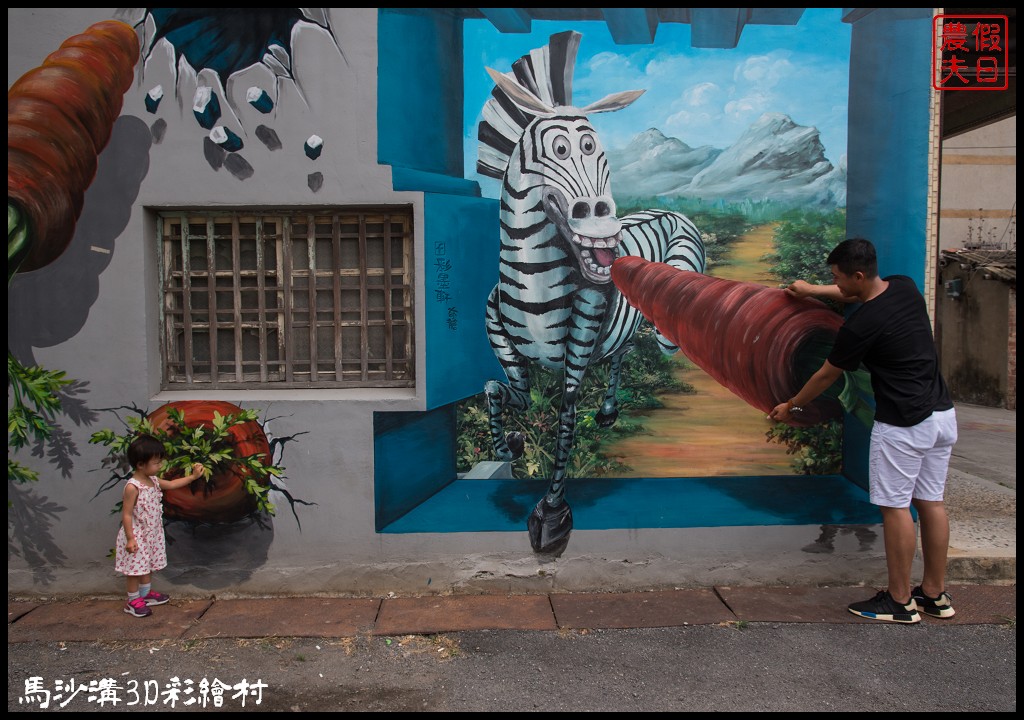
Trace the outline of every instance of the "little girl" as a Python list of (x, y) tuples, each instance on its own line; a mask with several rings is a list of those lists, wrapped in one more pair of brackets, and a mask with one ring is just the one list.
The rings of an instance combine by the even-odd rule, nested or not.
[(162, 491), (183, 487), (202, 476), (204, 468), (200, 463), (194, 464), (192, 474), (179, 479), (167, 480), (155, 476), (164, 463), (164, 445), (152, 435), (141, 435), (128, 446), (127, 459), (134, 472), (124, 488), (120, 528), (117, 538), (115, 557), (115, 570), (126, 576), (128, 599), (123, 611), (138, 618), (152, 615), (149, 606), (165, 604), (171, 599), (167, 595), (151, 590), (152, 573), (166, 567), (167, 563), (162, 515)]

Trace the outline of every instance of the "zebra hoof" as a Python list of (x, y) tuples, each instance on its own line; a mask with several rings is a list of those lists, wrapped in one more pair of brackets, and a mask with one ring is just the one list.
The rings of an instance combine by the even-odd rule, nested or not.
[(506, 443), (512, 454), (511, 460), (515, 460), (522, 456), (525, 448), (525, 438), (523, 434), (518, 432), (511, 432), (506, 437)]
[(541, 499), (532, 512), (528, 519), (528, 530), (532, 547), (535, 553), (560, 555), (567, 545), (572, 528), (572, 513), (569, 504), (563, 500), (561, 504), (555, 507), (550, 506), (545, 499)]
[(613, 410), (612, 412), (607, 414), (600, 410), (595, 416), (595, 420), (599, 427), (604, 428), (611, 427), (616, 421), (619, 414), (619, 410)]

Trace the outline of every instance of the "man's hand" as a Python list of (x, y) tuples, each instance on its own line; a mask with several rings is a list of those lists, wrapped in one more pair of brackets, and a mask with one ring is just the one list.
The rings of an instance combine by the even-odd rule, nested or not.
[(787, 401), (777, 405), (768, 415), (768, 419), (778, 422), (789, 423), (793, 418), (793, 412), (797, 410), (791, 403), (791, 401)]
[(786, 294), (798, 298), (802, 298), (811, 297), (822, 290), (821, 288), (802, 280), (796, 280), (785, 289)]

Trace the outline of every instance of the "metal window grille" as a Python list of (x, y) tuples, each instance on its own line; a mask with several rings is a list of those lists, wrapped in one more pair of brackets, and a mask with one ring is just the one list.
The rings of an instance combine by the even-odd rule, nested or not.
[(325, 387), (408, 387), (414, 385), (414, 312), (412, 212), (404, 208), (270, 212), (159, 212), (163, 384), (164, 388)]

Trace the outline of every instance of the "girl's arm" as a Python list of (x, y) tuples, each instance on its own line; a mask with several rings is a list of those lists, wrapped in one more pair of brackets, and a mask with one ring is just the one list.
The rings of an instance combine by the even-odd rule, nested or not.
[(138, 497), (139, 492), (137, 487), (130, 483), (126, 485), (123, 495), (121, 518), (122, 524), (127, 538), (126, 547), (127, 552), (134, 554), (138, 549), (138, 543), (134, 536), (133, 520), (133, 513)]
[(203, 465), (199, 463), (194, 463), (192, 467), (193, 471), (190, 475), (180, 478), (170, 480), (161, 478), (157, 478), (157, 482), (162, 490), (171, 490), (186, 486), (195, 480), (203, 476), (205, 469)]

